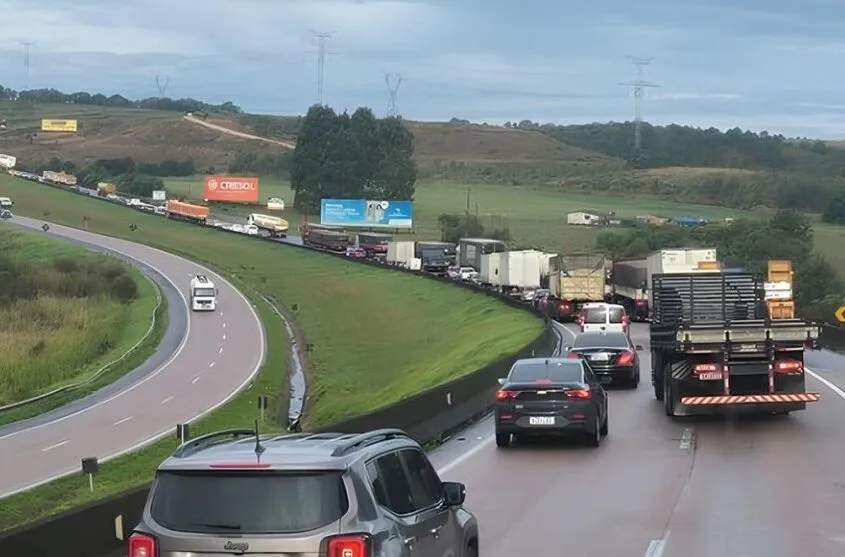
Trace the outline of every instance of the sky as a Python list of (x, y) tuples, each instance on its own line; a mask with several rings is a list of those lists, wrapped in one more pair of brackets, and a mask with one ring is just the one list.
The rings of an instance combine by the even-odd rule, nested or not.
[[(765, 130), (793, 137), (845, 139), (845, 74), (841, 70), (845, 46), (845, 3), (840, 0), (738, 0), (630, 1), (536, 0), (155, 0), (2, 0), (5, 33), (0, 41), (0, 84), (13, 88), (55, 88), (66, 92), (85, 91), (139, 98), (159, 95), (157, 75), (167, 97), (190, 97), (213, 103), (232, 101), (249, 112), (286, 115), (302, 114), (317, 101), (318, 41), (313, 32), (333, 33), (327, 38), (322, 101), (340, 111), (370, 105), (378, 115), (387, 112), (390, 96), (385, 74), (402, 76), (396, 95), (397, 110), (409, 120), (444, 121), (454, 117), (493, 124), (523, 120), (565, 124), (633, 120), (636, 101), (629, 83), (639, 79), (633, 58), (651, 59), (643, 68), (643, 119), (651, 123)], [(30, 72), (27, 80), (22, 42), (30, 42)]]

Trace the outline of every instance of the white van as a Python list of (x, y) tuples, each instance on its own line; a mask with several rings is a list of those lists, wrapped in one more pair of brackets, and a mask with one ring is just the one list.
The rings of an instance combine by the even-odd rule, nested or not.
[(580, 327), (581, 332), (600, 332), (604, 331), (629, 333), (629, 325), (630, 321), (624, 307), (617, 304), (597, 303), (595, 304), (585, 304), (581, 309), (576, 322)]

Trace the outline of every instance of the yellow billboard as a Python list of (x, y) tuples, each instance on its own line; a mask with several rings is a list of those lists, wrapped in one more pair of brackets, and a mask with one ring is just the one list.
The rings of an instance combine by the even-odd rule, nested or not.
[(77, 120), (58, 119), (60, 120), (52, 119), (42, 119), (41, 126), (42, 131), (49, 132), (77, 132)]

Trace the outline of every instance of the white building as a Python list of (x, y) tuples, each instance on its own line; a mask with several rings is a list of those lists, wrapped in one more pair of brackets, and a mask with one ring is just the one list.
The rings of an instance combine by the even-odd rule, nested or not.
[(600, 225), (605, 221), (605, 217), (597, 213), (586, 211), (575, 211), (567, 214), (567, 224), (571, 225), (594, 226)]

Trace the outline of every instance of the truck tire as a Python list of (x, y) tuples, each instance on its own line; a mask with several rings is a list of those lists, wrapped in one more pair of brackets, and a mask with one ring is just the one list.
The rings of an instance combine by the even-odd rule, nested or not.
[(675, 417), (675, 406), (674, 393), (672, 388), (672, 384), (671, 380), (664, 379), (663, 384), (664, 384), (663, 397), (664, 407), (666, 415), (671, 417)]

